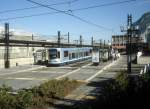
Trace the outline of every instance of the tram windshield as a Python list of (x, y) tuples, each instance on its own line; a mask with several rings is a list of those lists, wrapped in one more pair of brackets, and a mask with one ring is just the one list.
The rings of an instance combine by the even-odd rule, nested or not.
[(49, 55), (50, 59), (56, 59), (57, 57), (57, 50), (55, 49), (50, 49), (49, 51)]

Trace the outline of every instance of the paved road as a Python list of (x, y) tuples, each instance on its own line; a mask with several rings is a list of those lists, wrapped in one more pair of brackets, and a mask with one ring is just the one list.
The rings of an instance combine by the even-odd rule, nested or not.
[(85, 81), (89, 78), (95, 74), (102, 68), (109, 62), (101, 64), (98, 66), (92, 66), (92, 63), (89, 61), (85, 61), (83, 62), (79, 62), (75, 64), (65, 65), (67, 66), (55, 67), (45, 67), (43, 66), (33, 65), (19, 66), (8, 69), (0, 69), (1, 70), (0, 75), (0, 85), (1, 85), (5, 84), (14, 88), (15, 89), (26, 88), (30, 88), (34, 86), (38, 85), (44, 82), (45, 81), (52, 79), (61, 79), (67, 77), (70, 79), (75, 79), (81, 81)]
[[(88, 83), (83, 85), (76, 90), (65, 98), (66, 100), (67, 98), (67, 102), (63, 100), (64, 101), (59, 101), (57, 105), (61, 106), (61, 104), (65, 105), (72, 104), (70, 101), (76, 102), (76, 100), (78, 101), (83, 100), (81, 99), (88, 96), (92, 97), (96, 96), (98, 90), (99, 92), (100, 88), (100, 86), (99, 88), (100, 83), (104, 81), (115, 77), (115, 76), (118, 72), (126, 70), (126, 56), (123, 56), (116, 61), (111, 62), (111, 61), (103, 63), (101, 63), (97, 66), (93, 66), (91, 62), (89, 61), (80, 62), (73, 64), (68, 65), (59, 67), (47, 67), (35, 65), (31, 65), (14, 67), (9, 69), (0, 69), (1, 70), (0, 75), (0, 85), (5, 84), (14, 88), (14, 89), (27, 88), (31, 88), (31, 87), (39, 85), (44, 82), (51, 79), (63, 79), (61, 78), (67, 77), (70, 79), (74, 79)], [(138, 65), (134, 64), (132, 65), (134, 69), (133, 71), (139, 72), (139, 71), (143, 65)]]
[[(15, 89), (26, 88), (30, 88), (34, 86), (38, 85), (44, 82), (45, 81), (52, 79), (61, 79), (65, 77), (68, 77), (69, 79), (73, 79), (85, 82), (93, 81), (95, 79), (95, 80), (98, 78), (110, 78), (115, 75), (116, 71), (125, 70), (126, 68), (126, 57), (124, 56), (122, 56), (115, 64), (108, 69), (104, 69), (106, 65), (110, 64), (111, 62), (100, 63), (98, 66), (93, 66), (91, 62), (89, 60), (68, 65), (59, 67), (48, 67), (36, 65), (29, 65), (13, 67), (9, 69), (0, 69), (0, 85), (7, 84), (5, 85), (11, 86)], [(139, 71), (140, 68), (141, 70), (141, 65), (139, 68), (139, 65), (131, 65), (134, 66), (134, 70)], [(94, 77), (98, 77), (96, 78)], [(100, 74), (100, 77), (99, 76)]]

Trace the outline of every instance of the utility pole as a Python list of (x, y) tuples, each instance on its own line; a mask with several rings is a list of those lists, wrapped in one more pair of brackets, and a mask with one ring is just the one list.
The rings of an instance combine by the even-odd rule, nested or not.
[(109, 61), (110, 53), (110, 41), (108, 39), (108, 59)]
[(104, 44), (103, 49), (105, 49), (105, 41), (104, 39)]
[(32, 33), (32, 42), (34, 39), (34, 35)]
[(101, 50), (102, 46), (102, 40), (100, 38), (100, 46), (99, 44)]
[(127, 56), (127, 69), (128, 71), (126, 72), (131, 73), (131, 64), (132, 60), (131, 49), (131, 45), (132, 41), (131, 43), (132, 31), (132, 15), (129, 15), (128, 13), (127, 27), (127, 44), (126, 48)]
[(58, 39), (57, 44), (58, 42), (58, 47), (60, 47), (61, 37), (60, 39), (60, 34), (61, 34), (59, 30), (58, 33)]
[(10, 67), (9, 54), (9, 23), (5, 23), (5, 40), (4, 38), (5, 42), (5, 53), (4, 58), (5, 68), (9, 68)]
[(132, 71), (131, 67), (132, 59), (132, 52), (133, 54), (132, 49), (132, 45), (133, 47), (132, 40), (132, 33), (134, 32), (138, 32), (139, 28), (138, 30), (138, 27), (134, 28), (136, 27), (133, 27), (132, 22), (132, 15), (130, 14), (128, 14), (127, 19), (127, 28), (125, 31), (124, 28), (121, 28), (121, 32), (125, 32), (123, 31), (127, 32), (127, 36), (126, 47), (127, 61), (127, 73), (131, 73)]
[(68, 45), (70, 42), (70, 35), (68, 31)]
[(82, 36), (80, 34), (80, 46), (82, 46)]
[(91, 40), (91, 44), (93, 47), (94, 43), (94, 40), (92, 36)]
[(99, 52), (99, 62), (100, 62), (102, 57), (101, 50), (102, 46), (101, 48), (102, 44), (102, 40), (100, 39)]

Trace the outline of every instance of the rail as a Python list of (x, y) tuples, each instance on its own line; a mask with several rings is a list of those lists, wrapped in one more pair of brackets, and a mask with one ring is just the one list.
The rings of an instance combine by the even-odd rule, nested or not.
[(148, 64), (144, 66), (144, 69), (141, 69), (140, 73), (141, 75), (146, 73), (150, 73), (150, 64)]

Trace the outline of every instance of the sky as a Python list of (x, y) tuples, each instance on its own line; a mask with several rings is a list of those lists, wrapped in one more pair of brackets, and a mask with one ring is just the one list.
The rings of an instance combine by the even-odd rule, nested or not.
[[(56, 11), (43, 7), (38, 8), (34, 9), (22, 10), (24, 11), (7, 12), (1, 13), (4, 11), (8, 10), (12, 10), (22, 8), (26, 8), (34, 6), (39, 6), (36, 4), (34, 4), (25, 0), (0, 0), (0, 26), (4, 26), (4, 23), (7, 22), (10, 24), (10, 28), (17, 29), (29, 32), (36, 34), (43, 35), (42, 37), (45, 38), (49, 38), (53, 37), (57, 35), (57, 31), (61, 31), (62, 35), (66, 35), (68, 31), (70, 34), (70, 39), (73, 40), (78, 40), (80, 35), (82, 35), (84, 44), (85, 43), (90, 43), (91, 39), (92, 35), (93, 36), (95, 41), (97, 42), (101, 39), (106, 41), (111, 40), (111, 35), (124, 34), (120, 32), (120, 26), (126, 26), (127, 22), (127, 14), (132, 14), (133, 18), (133, 22), (134, 22), (140, 18), (143, 14), (150, 11), (150, 0), (137, 0), (130, 2), (122, 4), (107, 6), (99, 7), (85, 10), (75, 11), (70, 11), (75, 9), (98, 5), (115, 2), (125, 1), (127, 0), (32, 0), (46, 5), (47, 5), (64, 2), (66, 2), (70, 1), (70, 3), (63, 4), (59, 5), (54, 5), (50, 7), (63, 11), (67, 11), (70, 10), (69, 13), (73, 15), (77, 16), (85, 20), (93, 23), (100, 26), (99, 27), (88, 23), (83, 22), (71, 16), (67, 15), (63, 13), (59, 13), (37, 16), (24, 18), (14, 19), (5, 20), (5, 19), (10, 18), (33, 15), (33, 14), (50, 13), (56, 12)], [(64, 36), (64, 39), (68, 37)]]

